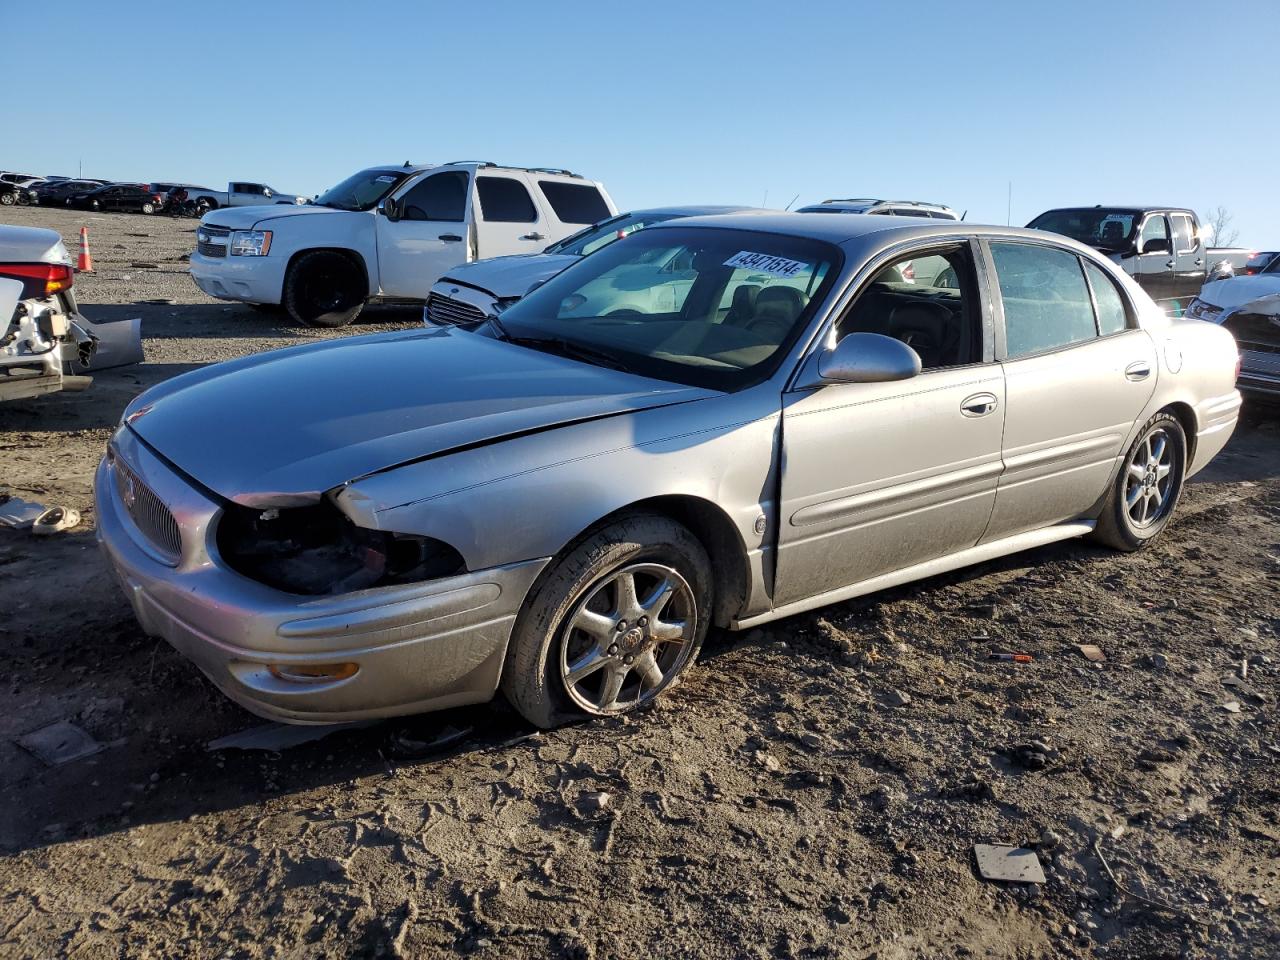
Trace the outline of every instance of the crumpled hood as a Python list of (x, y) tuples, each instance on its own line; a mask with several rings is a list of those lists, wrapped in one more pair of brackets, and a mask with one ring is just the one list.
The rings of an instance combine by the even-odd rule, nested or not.
[(228, 499), (251, 507), (286, 506), (312, 502), (326, 491), (360, 477), (457, 448), (591, 418), (714, 396), (711, 392), (590, 365), (464, 331), (445, 328), (344, 339), (271, 352), (211, 366), (170, 379), (138, 397), (125, 411), (125, 422), (157, 452), (205, 487)]
[[(69, 254), (59, 234), (49, 229), (12, 226), (0, 224), (0, 262), (70, 264)], [(2, 318), (7, 321), (8, 314)]]
[(250, 229), (266, 221), (298, 216), (333, 215), (350, 216), (354, 215), (367, 216), (357, 211), (338, 210), (334, 208), (314, 205), (275, 204), (237, 207), (223, 207), (205, 214), (201, 221), (203, 224), (239, 230)]
[(1215, 281), (1204, 285), (1198, 295), (1201, 300), (1212, 305), (1222, 307), (1226, 310), (1231, 310), (1250, 302), (1265, 297), (1280, 294), (1280, 274), (1257, 274), (1236, 277)]
[(448, 273), (440, 282), (445, 284), (454, 281), (488, 292), (496, 298), (523, 297), (534, 284), (548, 279), (580, 259), (578, 255), (550, 254), (520, 254), (481, 260), (451, 268)]

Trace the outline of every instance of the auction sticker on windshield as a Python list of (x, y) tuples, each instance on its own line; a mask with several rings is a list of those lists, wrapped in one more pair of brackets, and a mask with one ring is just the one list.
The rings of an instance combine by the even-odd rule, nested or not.
[(810, 264), (803, 262), (761, 253), (748, 251), (741, 251), (724, 262), (724, 266), (753, 270), (784, 278), (792, 278), (810, 268)]

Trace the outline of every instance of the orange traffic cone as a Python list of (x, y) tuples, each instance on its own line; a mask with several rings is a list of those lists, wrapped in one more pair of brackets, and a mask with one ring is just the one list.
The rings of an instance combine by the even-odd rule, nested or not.
[(82, 227), (80, 231), (80, 247), (77, 264), (77, 272), (93, 272), (93, 265), (88, 245), (88, 238), (87, 227)]

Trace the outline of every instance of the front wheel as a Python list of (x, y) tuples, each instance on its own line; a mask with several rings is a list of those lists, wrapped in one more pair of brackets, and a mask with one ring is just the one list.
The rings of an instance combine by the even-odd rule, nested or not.
[(6, 206), (15, 204), (16, 200), (16, 195), (12, 193), (4, 193), (0, 195), (0, 205), (4, 205)]
[(527, 720), (545, 729), (579, 717), (627, 713), (656, 698), (677, 683), (695, 660), (709, 625), (712, 597), (711, 565), (704, 548), (688, 529), (665, 517), (643, 514), (619, 519), (591, 533), (549, 569), (534, 588), (514, 628), (501, 682), (503, 693)]
[(1099, 518), (1093, 537), (1100, 542), (1122, 551), (1136, 551), (1152, 541), (1168, 526), (1181, 493), (1186, 467), (1186, 435), (1178, 419), (1165, 411), (1152, 417), (1144, 426), (1126, 456)]
[(141, 206), (141, 212), (145, 215), (152, 215), (155, 211), (155, 205), (150, 202), (144, 202)]
[(285, 280), (283, 303), (292, 318), (297, 322), (308, 325), (333, 328), (350, 324), (362, 311), (367, 294), (367, 288), (361, 271), (348, 256), (333, 251), (312, 251), (302, 255), (290, 268)]

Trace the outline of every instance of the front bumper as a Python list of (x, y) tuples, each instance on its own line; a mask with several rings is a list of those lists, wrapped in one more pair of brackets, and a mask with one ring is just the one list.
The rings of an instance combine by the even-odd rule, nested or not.
[(498, 299), (490, 292), (445, 278), (433, 284), (424, 307), (423, 319), (425, 326), (455, 326), (482, 322), (488, 316), (498, 312)]
[(245, 257), (239, 256), (209, 257), (197, 251), (191, 254), (190, 271), (193, 281), (205, 293), (218, 299), (267, 304), (281, 304), (285, 266), (285, 258), (269, 254), (264, 257)]
[[(328, 723), (414, 713), (485, 701), (496, 691), (513, 623), (528, 591), (547, 560), (529, 561), (425, 583), (373, 589), (335, 597), (297, 597), (265, 587), (225, 567), (217, 555), (214, 532), (222, 508), (140, 444), (128, 428), (120, 429), (94, 478), (98, 538), (145, 632), (162, 637), (193, 662), (230, 698), (260, 716), (293, 723)], [(114, 457), (124, 461), (141, 484), (171, 513), (177, 530), (178, 549), (167, 551), (146, 535), (119, 493)], [(267, 669), (269, 664), (313, 664), (357, 663), (355, 676), (315, 684), (280, 680)], [(135, 492), (135, 503), (147, 498)]]

